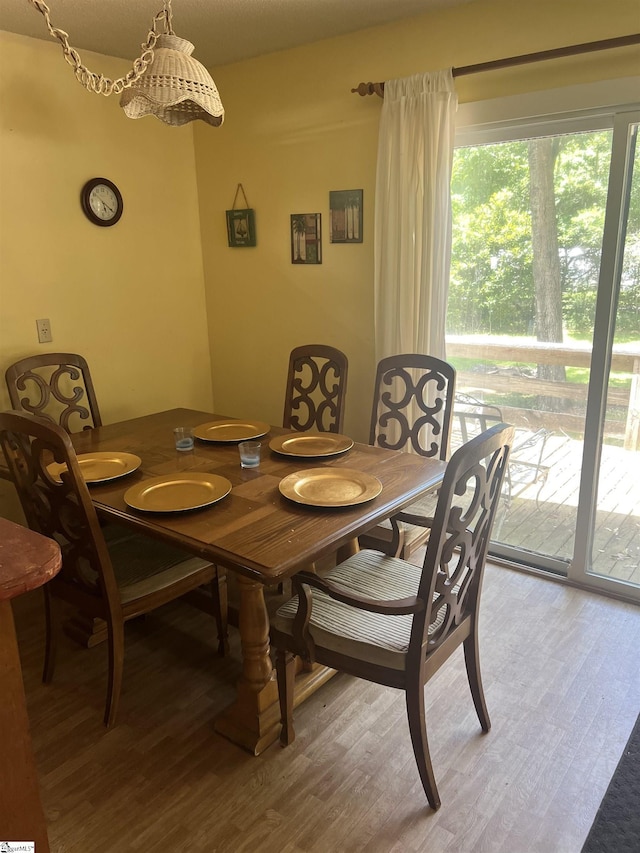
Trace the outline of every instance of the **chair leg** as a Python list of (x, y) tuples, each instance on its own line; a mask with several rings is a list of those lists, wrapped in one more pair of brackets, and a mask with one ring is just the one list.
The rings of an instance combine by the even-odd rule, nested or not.
[(295, 732), (293, 726), (293, 707), (295, 672), (296, 665), (294, 654), (278, 648), (276, 654), (276, 666), (282, 727), (280, 737), (280, 742), (283, 747), (291, 744), (295, 738)]
[(109, 665), (107, 697), (105, 709), (104, 724), (110, 729), (114, 724), (119, 704), (122, 683), (124, 654), (124, 623), (121, 621), (116, 624), (109, 622), (108, 635)]
[(211, 591), (214, 603), (214, 610), (218, 633), (218, 654), (224, 657), (229, 651), (228, 628), (228, 603), (227, 582), (226, 569), (217, 567), (215, 576), (211, 582)]
[(485, 700), (481, 677), (477, 628), (466, 639), (463, 644), (464, 648), (465, 661), (469, 684), (476, 711), (483, 731), (486, 733), (490, 730), (491, 724)]
[(406, 689), (406, 701), (409, 726), (414, 754), (425, 793), (432, 809), (437, 810), (441, 804), (430, 757), (426, 729), (424, 697), (424, 685), (415, 683), (408, 685)]
[(540, 510), (540, 495), (547, 481), (548, 471), (543, 471), (540, 477), (540, 484), (536, 494), (535, 503), (536, 501), (536, 509)]
[(49, 591), (45, 585), (44, 592), (45, 616), (45, 656), (42, 679), (44, 683), (50, 683), (52, 679), (55, 666), (57, 647), (58, 623), (57, 611)]

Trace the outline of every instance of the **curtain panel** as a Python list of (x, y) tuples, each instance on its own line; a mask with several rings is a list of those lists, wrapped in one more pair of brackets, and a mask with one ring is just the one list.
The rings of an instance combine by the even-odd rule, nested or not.
[(451, 205), (450, 188), (457, 102), (451, 68), (385, 82), (384, 99), (380, 122), (375, 201), (375, 269), (374, 274), (376, 359), (402, 353), (424, 353), (445, 358), (445, 323), (451, 248)]

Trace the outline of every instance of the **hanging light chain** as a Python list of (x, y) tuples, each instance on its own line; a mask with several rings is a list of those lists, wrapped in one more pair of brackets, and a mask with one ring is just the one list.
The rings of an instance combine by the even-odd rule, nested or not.
[(92, 72), (82, 63), (81, 58), (77, 50), (70, 45), (68, 33), (51, 25), (50, 10), (44, 0), (30, 0), (31, 4), (44, 16), (50, 35), (60, 41), (65, 59), (73, 68), (76, 79), (89, 91), (107, 96), (120, 93), (140, 79), (153, 59), (155, 46), (159, 35), (158, 28), (159, 23), (164, 23), (164, 33), (173, 34), (171, 0), (165, 0), (163, 9), (155, 15), (146, 41), (141, 45), (143, 52), (138, 58), (134, 60), (132, 69), (123, 77), (113, 80), (103, 75)]

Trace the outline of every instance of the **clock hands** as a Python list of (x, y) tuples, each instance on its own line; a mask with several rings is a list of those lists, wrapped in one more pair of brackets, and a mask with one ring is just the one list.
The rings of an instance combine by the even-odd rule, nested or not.
[[(109, 205), (101, 198), (97, 196), (97, 201), (100, 203), (103, 215), (108, 215), (110, 219), (115, 213), (115, 209)], [(95, 213), (99, 215), (97, 209)]]

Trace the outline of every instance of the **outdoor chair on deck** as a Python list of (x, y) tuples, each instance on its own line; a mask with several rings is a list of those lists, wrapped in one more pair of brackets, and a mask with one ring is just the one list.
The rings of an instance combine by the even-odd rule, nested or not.
[[(391, 449), (408, 451), (430, 458), (447, 460), (451, 430), (456, 371), (451, 364), (435, 357), (422, 354), (402, 354), (382, 359), (378, 364), (375, 381), (370, 429), (369, 444)], [(400, 536), (398, 556), (405, 559), (426, 542), (430, 529), (407, 524), (402, 512), (398, 517)], [(378, 549), (389, 553), (397, 547), (390, 523), (383, 523), (359, 538), (361, 547)], [(435, 504), (435, 495), (428, 495), (405, 511), (413, 515), (432, 515)]]
[[(516, 428), (504, 487), (506, 503), (510, 505), (512, 498), (532, 486), (537, 486), (535, 501), (538, 507), (540, 494), (549, 474), (549, 466), (543, 463), (547, 440), (553, 433), (545, 428), (531, 429)], [(486, 404), (469, 394), (460, 392), (455, 395), (452, 437), (452, 447), (457, 447), (494, 425), (503, 421), (502, 411), (498, 406)]]
[(333, 347), (319, 344), (312, 344), (298, 347), (292, 350), (290, 356), (284, 406), (283, 427), (299, 431), (316, 430), (322, 432), (342, 433), (348, 369), (348, 358), (339, 350)]
[(70, 353), (46, 353), (25, 358), (13, 364), (6, 371), (5, 376), (11, 403), (14, 410), (23, 410), (55, 422), (71, 433), (100, 426), (102, 422), (88, 364), (82, 356)]
[[(425, 792), (432, 809), (441, 805), (429, 753), (425, 716), (424, 686), (459, 645), (463, 645), (468, 679), (475, 707), (483, 732), (489, 732), (490, 721), (483, 693), (479, 661), (478, 618), (482, 582), (488, 544), (506, 470), (513, 428), (501, 423), (465, 445), (451, 456), (440, 491), (422, 569), (401, 559), (365, 549), (321, 577), (304, 571), (292, 577), (295, 597), (279, 608), (271, 623), (271, 642), (275, 650), (282, 721), (281, 742), (284, 747), (295, 739), (292, 718), (296, 655), (366, 680), (404, 690), (413, 750)], [(412, 524), (423, 524), (422, 517), (412, 517)]]
[[(61, 572), (45, 585), (46, 647), (43, 681), (49, 682), (54, 674), (58, 600), (65, 601), (90, 617), (104, 619), (108, 625), (109, 676), (104, 721), (109, 727), (115, 722), (122, 683), (124, 650), (124, 623), (161, 606), (204, 584), (210, 584), (218, 628), (218, 651), (223, 653), (226, 642), (226, 584), (218, 584), (217, 568), (207, 561), (148, 537), (135, 535), (115, 526), (106, 541), (68, 433), (59, 426), (39, 417), (19, 412), (0, 413), (0, 442), (30, 528), (57, 541), (62, 548), (63, 562)], [(58, 479), (46, 468), (54, 460), (67, 468)]]

